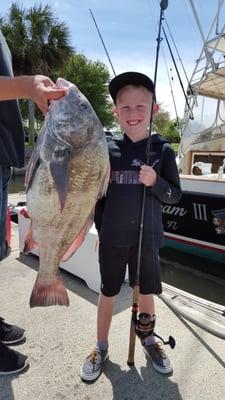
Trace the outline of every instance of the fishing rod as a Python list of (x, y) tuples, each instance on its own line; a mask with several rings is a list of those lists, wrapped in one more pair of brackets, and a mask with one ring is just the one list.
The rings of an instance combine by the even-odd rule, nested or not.
[[(144, 220), (146, 197), (146, 187), (144, 184), (143, 191), (143, 195), (141, 212), (140, 225), (139, 237), (138, 244), (138, 251), (137, 264), (135, 284), (133, 290), (132, 315), (131, 317), (130, 332), (129, 348), (127, 364), (130, 366), (134, 366), (134, 358), (136, 335), (136, 329), (139, 322), (137, 318), (138, 310), (138, 301), (140, 288), (139, 287), (140, 269), (142, 246), (143, 232)], [(154, 81), (154, 89), (156, 86), (160, 45), (160, 43), (163, 40), (161, 34), (162, 22), (164, 18), (164, 11), (168, 6), (168, 0), (160, 0), (160, 10), (159, 29), (157, 39), (157, 44), (155, 64)], [(146, 163), (148, 165), (150, 164), (151, 152), (151, 137), (153, 118), (153, 113), (154, 105), (156, 102), (156, 97), (154, 92), (152, 101), (148, 140), (146, 148), (146, 154), (147, 158)], [(112, 63), (105, 45), (103, 39), (93, 15), (90, 9), (93, 20), (102, 43), (114, 74), (116, 76), (115, 70)], [(162, 338), (155, 334), (157, 336), (161, 339), (164, 344), (169, 344), (173, 349), (175, 346), (175, 341), (170, 335), (168, 341), (164, 341)], [(154, 240), (154, 233), (153, 235), (153, 242)]]
[(97, 24), (92, 11), (93, 10), (89, 9), (90, 13), (96, 28), (101, 41), (103, 46), (108, 59), (111, 66), (112, 70), (114, 74), (115, 77), (116, 75), (116, 73), (114, 68), (110, 57), (106, 47), (103, 39)]
[[(140, 291), (140, 284), (139, 286), (140, 276), (141, 257), (142, 251), (143, 233), (146, 197), (146, 187), (144, 184), (143, 191), (142, 206), (141, 210), (140, 225), (138, 248), (137, 266), (135, 284), (133, 290), (133, 297), (132, 314), (130, 328), (130, 338), (129, 345), (128, 358), (127, 362), (128, 366), (134, 366), (134, 357), (136, 337), (137, 334), (136, 331), (138, 324), (138, 300)], [(158, 35), (156, 39), (157, 43), (155, 63), (154, 82), (154, 88), (156, 89), (157, 74), (158, 70), (158, 65), (160, 45), (161, 41), (163, 40), (161, 36), (162, 24), (164, 17), (164, 11), (168, 6), (168, 0), (160, 0), (160, 13)], [(146, 163), (148, 166), (150, 163), (151, 147), (151, 137), (153, 117), (153, 113), (154, 105), (156, 102), (156, 97), (154, 93), (152, 103), (150, 120), (148, 141), (146, 151), (147, 158)], [(169, 343), (173, 348), (175, 345), (174, 339), (170, 337), (169, 339)], [(147, 321), (141, 321), (142, 326), (147, 325)], [(174, 341), (174, 343), (171, 342)]]

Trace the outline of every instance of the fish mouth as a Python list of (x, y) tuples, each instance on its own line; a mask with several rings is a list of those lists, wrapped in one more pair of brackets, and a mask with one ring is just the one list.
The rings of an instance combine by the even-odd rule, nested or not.
[[(67, 94), (68, 94), (70, 86), (71, 87), (76, 87), (75, 85), (65, 79), (60, 77), (61, 78), (58, 78), (54, 86), (54, 88), (59, 89), (67, 89)], [(49, 106), (52, 106), (56, 101), (54, 100), (49, 100)]]
[(67, 81), (66, 79), (62, 78), (58, 78), (56, 82), (56, 87), (60, 89), (63, 88), (68, 88), (75, 85), (71, 84), (73, 83)]

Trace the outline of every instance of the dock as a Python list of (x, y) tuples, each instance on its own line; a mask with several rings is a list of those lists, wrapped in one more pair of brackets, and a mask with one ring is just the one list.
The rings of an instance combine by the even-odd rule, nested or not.
[[(8, 258), (0, 263), (1, 278), (0, 283), (0, 293), (1, 315), (7, 322), (16, 324), (26, 329), (26, 342), (13, 348), (29, 356), (30, 368), (23, 373), (0, 378), (0, 400), (94, 400), (104, 398), (104, 400), (200, 400), (225, 399), (225, 351), (224, 340), (202, 329), (176, 313), (158, 297), (155, 298), (157, 320), (156, 332), (166, 340), (170, 334), (176, 339), (176, 346), (174, 350), (165, 345), (165, 349), (172, 362), (174, 370), (172, 376), (163, 376), (157, 373), (146, 359), (138, 339), (136, 340), (135, 359), (135, 366), (130, 368), (127, 365), (132, 296), (132, 292), (127, 283), (124, 283), (116, 302), (109, 340), (109, 359), (105, 364), (103, 372), (96, 382), (89, 384), (82, 382), (79, 376), (80, 366), (95, 344), (96, 324), (96, 315), (98, 294), (88, 288), (80, 278), (62, 271), (63, 278), (69, 295), (70, 306), (66, 308), (57, 306), (29, 309), (29, 299), (38, 270), (38, 258), (32, 255), (27, 256), (19, 252), (18, 231), (17, 224), (12, 223), (12, 251)], [(10, 195), (9, 202), (13, 204), (24, 200), (25, 195)]]

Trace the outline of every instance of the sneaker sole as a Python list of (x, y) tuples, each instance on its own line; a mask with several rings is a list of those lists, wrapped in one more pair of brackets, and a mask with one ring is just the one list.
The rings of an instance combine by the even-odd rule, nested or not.
[(153, 362), (151, 357), (145, 349), (145, 347), (143, 350), (147, 358), (151, 360), (153, 368), (159, 373), (161, 374), (168, 375), (172, 373), (173, 371), (173, 370), (172, 366), (168, 367), (167, 368), (163, 367), (162, 368)]
[[(95, 372), (97, 373), (89, 374), (85, 374), (82, 369), (82, 368), (81, 366), (80, 373), (80, 378), (84, 381), (90, 381), (88, 382), (96, 380), (101, 374), (102, 372), (102, 368), (101, 368), (97, 371)], [(103, 361), (101, 362), (103, 363), (108, 359), (109, 355), (110, 354), (106, 354), (106, 355)]]
[(29, 360), (27, 359), (24, 364), (21, 368), (16, 370), (3, 372), (4, 371), (0, 371), (0, 376), (3, 376), (10, 375), (18, 373), (22, 371), (29, 366)]
[(25, 339), (26, 335), (25, 337), (25, 333), (24, 332), (23, 336), (18, 339), (11, 341), (13, 340), (9, 341), (3, 340), (1, 338), (1, 342), (6, 345), (10, 345), (17, 344), (21, 342)]

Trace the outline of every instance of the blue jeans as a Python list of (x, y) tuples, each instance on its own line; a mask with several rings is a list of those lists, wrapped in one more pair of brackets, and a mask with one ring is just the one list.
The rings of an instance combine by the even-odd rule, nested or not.
[(6, 229), (7, 217), (8, 197), (8, 185), (10, 178), (11, 174), (11, 170), (10, 167), (8, 167), (0, 166), (0, 260), (4, 258), (6, 251)]

